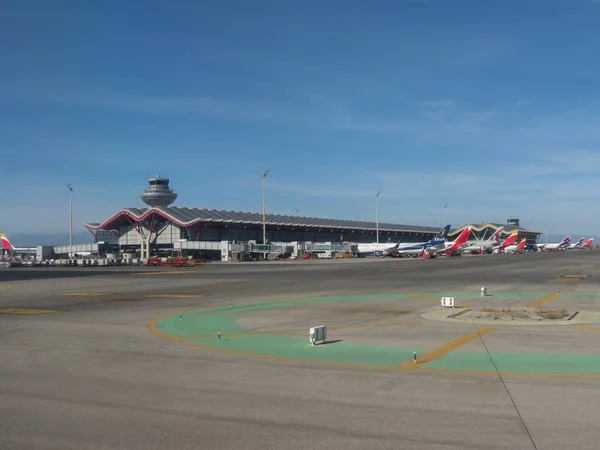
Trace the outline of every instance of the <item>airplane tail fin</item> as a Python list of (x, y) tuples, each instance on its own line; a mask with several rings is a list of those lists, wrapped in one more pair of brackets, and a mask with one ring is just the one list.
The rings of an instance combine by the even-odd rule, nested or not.
[(566, 245), (570, 243), (571, 239), (571, 237), (570, 236), (566, 236), (561, 242), (560, 245)]
[(494, 242), (499, 243), (501, 239), (501, 237), (504, 227), (499, 227), (490, 237), (488, 240), (491, 242)]
[(448, 225), (447, 225), (441, 229), (433, 239), (434, 240), (444, 240), (446, 239), (451, 226), (449, 223)]
[(432, 247), (443, 244), (448, 235), (448, 232), (451, 226), (452, 225), (448, 224), (437, 233), (432, 239), (427, 242), (426, 247)]
[(585, 248), (591, 247), (594, 241), (594, 238), (590, 238), (583, 246)]
[(462, 245), (468, 242), (469, 237), (471, 232), (471, 228), (470, 227), (466, 227), (461, 233), (456, 240), (456, 245)]
[(502, 247), (506, 247), (516, 242), (516, 240), (518, 236), (518, 231), (514, 231), (506, 238), (502, 244)]
[(526, 246), (527, 240), (526, 238), (523, 238), (519, 244), (517, 245), (516, 249), (519, 250), (523, 249)]
[(1, 248), (5, 250), (13, 250), (14, 247), (13, 246), (6, 236), (5, 234), (0, 234), (0, 239), (2, 246)]
[(582, 236), (577, 242), (575, 245), (575, 246), (579, 246), (583, 244), (584, 243), (584, 239)]

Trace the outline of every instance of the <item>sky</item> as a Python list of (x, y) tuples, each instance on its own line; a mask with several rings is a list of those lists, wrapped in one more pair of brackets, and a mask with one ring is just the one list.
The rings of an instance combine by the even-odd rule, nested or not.
[(0, 169), (0, 227), (4, 233), (69, 231), (69, 183), (73, 185), (73, 214), (76, 233), (83, 230), (82, 223), (101, 222), (123, 207), (145, 207), (139, 197), (151, 175), (166, 174), (178, 195), (176, 206), (260, 212), (262, 208), (261, 173), (267, 168), (266, 203), (268, 212), (333, 218), (375, 220), (375, 195), (378, 190), (379, 221), (437, 226), (446, 220), (454, 226), (519, 218), (523, 227), (551, 234), (599, 234), (600, 116), (599, 62), (600, 2), (591, 0), (286, 0), (157, 1), (24, 0), (3, 3), (0, 25)]

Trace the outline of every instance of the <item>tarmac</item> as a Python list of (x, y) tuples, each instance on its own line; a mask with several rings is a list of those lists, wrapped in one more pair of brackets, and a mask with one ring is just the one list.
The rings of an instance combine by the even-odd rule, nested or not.
[[(245, 449), (365, 448), (456, 449), (597, 449), (599, 419), (596, 412), (600, 399), (600, 304), (599, 252), (594, 250), (514, 255), (483, 255), (429, 260), (376, 258), (336, 260), (215, 263), (193, 268), (13, 268), (0, 272), (0, 449), (181, 449), (194, 448)], [(570, 320), (542, 323), (465, 320), (448, 316), (470, 308), (562, 309), (579, 313)], [(308, 328), (326, 324), (329, 332), (325, 344), (310, 346)], [(440, 297), (455, 296), (457, 308), (441, 308)], [(488, 296), (480, 297), (481, 286), (487, 286)]]

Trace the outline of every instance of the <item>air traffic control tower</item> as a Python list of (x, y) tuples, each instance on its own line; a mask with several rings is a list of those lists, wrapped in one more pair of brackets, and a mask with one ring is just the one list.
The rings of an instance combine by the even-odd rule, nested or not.
[(173, 203), (176, 199), (177, 195), (169, 186), (169, 178), (164, 178), (157, 174), (156, 177), (148, 179), (149, 185), (140, 196), (143, 201), (152, 208), (153, 207), (166, 207)]

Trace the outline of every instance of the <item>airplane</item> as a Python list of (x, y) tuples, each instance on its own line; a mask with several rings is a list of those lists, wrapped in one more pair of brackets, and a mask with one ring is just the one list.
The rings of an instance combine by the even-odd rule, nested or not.
[(536, 244), (537, 249), (540, 250), (546, 251), (547, 250), (561, 250), (566, 248), (569, 244), (571, 240), (571, 236), (566, 236), (560, 243)]
[(515, 244), (517, 240), (519, 231), (515, 230), (496, 248), (493, 251), (493, 253), (501, 253), (505, 250), (504, 249), (511, 245)]
[(400, 243), (393, 243), (390, 242), (386, 243), (375, 243), (359, 244), (355, 244), (355, 254), (360, 255), (368, 254), (373, 253), (380, 252), (384, 255), (391, 255), (398, 247)]
[(462, 252), (467, 252), (492, 253), (494, 249), (501, 245), (501, 235), (504, 227), (500, 227), (486, 240), (468, 241), (467, 246), (461, 249)]
[(569, 244), (567, 247), (567, 249), (574, 249), (582, 247), (584, 243), (584, 238), (582, 237), (575, 243)]
[(572, 244), (567, 248), (572, 249), (591, 249), (592, 246), (594, 241), (594, 237), (589, 239), (584, 243), (583, 242), (584, 238), (581, 238), (580, 241), (579, 240), (577, 244)]
[(74, 253), (69, 253), (69, 258), (74, 259), (89, 257), (92, 255), (92, 252), (76, 252)]
[(527, 243), (527, 239), (523, 238), (519, 243), (520, 244), (512, 244), (504, 248), (504, 252), (507, 253), (513, 253), (522, 252), (525, 247)]
[(431, 256), (436, 256), (439, 254), (444, 254), (447, 256), (454, 256), (460, 254), (459, 250), (462, 250), (467, 244), (471, 231), (471, 227), (466, 227), (457, 238), (453, 241), (444, 241), (440, 244), (435, 245), (428, 245), (424, 252), (428, 253)]
[(2, 246), (1, 245), (2, 250), (7, 252), (8, 253), (18, 253), (23, 251), (27, 252), (28, 251), (34, 251), (38, 248), (34, 247), (14, 247), (13, 245), (6, 236), (5, 234), (0, 234), (0, 239)]
[(12, 257), (20, 255), (34, 255), (37, 251), (37, 247), (14, 247), (5, 234), (0, 234), (0, 240), (1, 244), (0, 251), (0, 255), (9, 255)]
[(432, 247), (442, 245), (445, 243), (445, 239), (450, 229), (451, 225), (448, 224), (444, 227), (430, 240), (426, 242), (410, 243), (400, 243), (397, 249), (394, 253), (400, 256), (421, 255), (426, 247)]
[[(394, 254), (421, 254), (423, 249), (430, 241), (427, 242), (407, 243), (394, 243), (390, 242), (386, 243), (382, 243), (356, 244), (354, 253), (358, 255), (364, 254), (381, 252), (385, 257)], [(442, 240), (447, 234), (450, 228), (450, 225), (446, 225), (432, 240)]]

